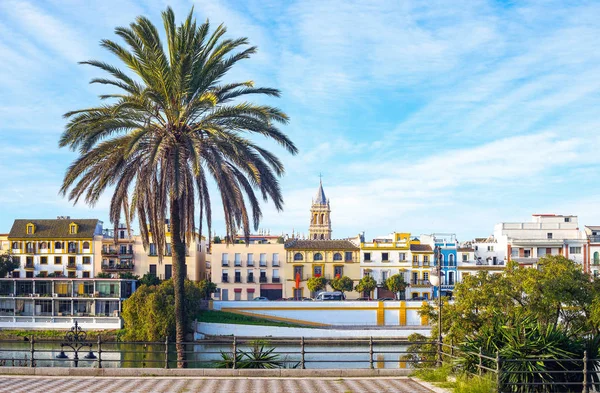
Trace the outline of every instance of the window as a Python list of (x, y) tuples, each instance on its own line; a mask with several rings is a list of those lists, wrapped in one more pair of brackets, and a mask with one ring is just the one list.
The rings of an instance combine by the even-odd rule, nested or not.
[(569, 247), (569, 253), (572, 254), (581, 254), (581, 247)]
[(524, 250), (523, 251), (523, 256), (527, 258), (531, 257), (531, 251), (530, 249), (526, 249)]
[(334, 269), (334, 277), (338, 278), (343, 276), (343, 266), (335, 266)]
[(89, 256), (84, 256), (82, 259), (82, 263), (85, 264), (91, 264), (91, 257)]
[(84, 242), (83, 243), (83, 249), (85, 250), (89, 250), (90, 248), (90, 243), (86, 241)]
[(154, 276), (156, 277), (157, 275), (157, 265), (155, 264), (150, 264), (149, 267), (149, 273)]
[(275, 283), (279, 283), (280, 281), (279, 273), (279, 269), (273, 269), (273, 273), (272, 282)]
[(455, 265), (454, 256), (453, 254), (450, 254), (448, 258), (449, 260), (449, 266), (453, 266)]
[(247, 256), (247, 266), (249, 267), (254, 266), (253, 255), (252, 253), (248, 253)]
[(478, 247), (476, 244), (475, 249), (475, 251), (478, 251)]
[(19, 248), (19, 243), (17, 242), (12, 242), (12, 249), (19, 249), (20, 247)]
[(387, 281), (388, 275), (388, 271), (382, 271), (381, 274), (382, 280), (385, 284), (386, 279)]
[(571, 218), (569, 217), (565, 217), (564, 220), (564, 222), (571, 222)]
[(172, 255), (172, 252), (171, 245), (172, 244), (168, 243), (166, 245), (165, 255), (170, 256)]
[(342, 260), (342, 256), (341, 253), (335, 253), (333, 257), (333, 260), (336, 261), (340, 261)]
[(424, 272), (423, 275), (423, 280), (425, 281), (429, 281), (429, 274), (428, 272)]
[(419, 263), (419, 259), (418, 255), (413, 255), (413, 264), (417, 264)]
[[(428, 266), (429, 264), (429, 256), (425, 255), (423, 257), (423, 266)], [(443, 256), (442, 257), (443, 259)]]
[(298, 276), (302, 279), (303, 271), (303, 267), (301, 266), (294, 266), (294, 278), (293, 276), (294, 282)]
[(382, 261), (385, 262), (389, 261), (389, 253), (385, 252), (386, 253), (382, 253)]
[(313, 266), (313, 276), (316, 277), (321, 277), (323, 273), (322, 270), (322, 266)]
[(405, 261), (406, 259), (406, 253), (399, 253), (399, 261)]
[(85, 278), (90, 278), (90, 272), (88, 271), (83, 271), (82, 273), (82, 277)]
[(222, 253), (222, 266), (229, 266), (228, 261), (228, 254), (226, 253)]
[(237, 269), (234, 272), (234, 282), (236, 283), (240, 283), (242, 282), (241, 277), (241, 270)]
[(352, 262), (353, 260), (353, 253), (351, 251), (347, 252), (349, 251), (345, 252), (345, 261), (348, 262)]
[(314, 256), (314, 261), (322, 261), (323, 259), (323, 255), (320, 253), (315, 253)]
[(364, 261), (366, 262), (370, 262), (371, 260), (371, 253), (364, 253)]
[(302, 261), (303, 259), (303, 255), (300, 253), (295, 253), (294, 256), (294, 261)]
[(76, 278), (76, 271), (69, 271), (68, 273), (68, 277), (71, 278)]
[(267, 254), (265, 253), (261, 253), (259, 262), (260, 266), (266, 267), (267, 266), (266, 257)]
[(553, 239), (553, 237), (552, 233), (547, 233), (547, 239)]
[(68, 265), (71, 266), (76, 264), (76, 258), (73, 256), (69, 256), (68, 259)]
[(48, 245), (46, 242), (41, 242), (39, 246), (40, 249), (43, 250), (47, 249)]
[(55, 242), (54, 247), (56, 249), (60, 249), (58, 250), (62, 249), (62, 242)]
[(467, 262), (468, 260), (468, 255), (467, 253), (463, 253), (462, 256), (462, 260), (463, 262)]
[(54, 264), (57, 265), (63, 264), (62, 263), (62, 257), (58, 256), (55, 256), (54, 260)]
[(488, 246), (487, 249), (487, 251), (494, 251), (494, 246)]
[(241, 254), (239, 253), (235, 253), (234, 260), (234, 265), (239, 267), (242, 266), (241, 259)]
[(157, 254), (156, 244), (152, 243), (150, 243), (149, 248), (149, 255), (152, 256), (156, 256)]
[(518, 257), (519, 255), (519, 249), (515, 248), (514, 247), (511, 251), (511, 257)]
[(49, 264), (48, 263), (48, 257), (46, 256), (41, 256), (40, 259), (40, 264), (45, 265)]
[(171, 278), (172, 276), (172, 265), (170, 264), (165, 264), (165, 280), (167, 280)]
[(27, 224), (27, 234), (30, 235), (34, 233), (34, 229), (33, 225), (29, 224), (28, 226)]

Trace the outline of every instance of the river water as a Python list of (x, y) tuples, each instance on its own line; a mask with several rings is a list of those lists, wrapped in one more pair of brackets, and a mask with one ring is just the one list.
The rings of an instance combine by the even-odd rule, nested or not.
[[(370, 368), (370, 356), (368, 343), (350, 343), (346, 344), (342, 341), (333, 345), (320, 343), (306, 343), (305, 348), (305, 367), (312, 369)], [(102, 366), (114, 368), (123, 367), (149, 368), (154, 367), (163, 368), (165, 364), (165, 344), (144, 344), (102, 343)], [(222, 354), (232, 355), (232, 343), (199, 342), (185, 345), (190, 368), (213, 368), (218, 366), (218, 361), (222, 359)], [(402, 368), (407, 367), (401, 358), (406, 355), (407, 345), (403, 342), (398, 344), (387, 342), (373, 344), (373, 367), (378, 368)], [(37, 367), (73, 367), (73, 352), (65, 349), (65, 354), (71, 359), (65, 360), (56, 358), (60, 353), (60, 343), (52, 342), (35, 342), (35, 358)], [(30, 352), (31, 347), (29, 342), (0, 342), (0, 366), (29, 366)], [(278, 355), (280, 361), (285, 361), (285, 367), (296, 368), (301, 360), (301, 350), (298, 344), (267, 343), (265, 349), (275, 348), (273, 352)], [(80, 350), (78, 367), (97, 367), (97, 361), (84, 360), (83, 357), (88, 354), (87, 348)], [(169, 345), (169, 367), (176, 367), (175, 345)], [(247, 351), (252, 349), (247, 345), (238, 345), (239, 350)], [(97, 357), (97, 347), (94, 343), (93, 352)]]

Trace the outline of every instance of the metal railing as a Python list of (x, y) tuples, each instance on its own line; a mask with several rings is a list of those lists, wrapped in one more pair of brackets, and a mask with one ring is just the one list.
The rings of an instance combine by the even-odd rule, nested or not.
[[(269, 368), (287, 368), (310, 369), (343, 367), (357, 369), (394, 368), (412, 368), (416, 365), (435, 364), (435, 360), (416, 359), (408, 348), (408, 344), (419, 344), (391, 338), (341, 338), (331, 339), (296, 337), (290, 338), (240, 338), (233, 336), (180, 343), (184, 346), (185, 368), (262, 368), (259, 363), (269, 363)], [(104, 341), (100, 336), (94, 339), (80, 341), (87, 355), (76, 357), (73, 351), (64, 348), (65, 340), (39, 340), (30, 335), (28, 343), (21, 340), (0, 340), (0, 367), (84, 367), (107, 368), (172, 368), (177, 367), (176, 343), (167, 338), (163, 341), (149, 342), (124, 341)], [(276, 359), (265, 360), (259, 356), (255, 358), (245, 355), (258, 351), (263, 353), (272, 349)], [(434, 356), (434, 350), (419, 353)], [(423, 341), (422, 345), (433, 345), (433, 342)], [(20, 348), (14, 348), (15, 344), (20, 344)]]

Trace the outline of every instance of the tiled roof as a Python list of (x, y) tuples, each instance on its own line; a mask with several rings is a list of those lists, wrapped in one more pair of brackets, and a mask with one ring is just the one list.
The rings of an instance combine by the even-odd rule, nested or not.
[(410, 249), (411, 251), (422, 252), (433, 252), (433, 251), (430, 245), (422, 244), (412, 244), (410, 245)]
[(585, 226), (591, 230), (600, 230), (600, 226)]
[(469, 247), (462, 247), (457, 249), (458, 252), (474, 252), (474, 249)]
[(359, 250), (359, 248), (353, 243), (347, 240), (292, 240), (285, 244), (285, 249), (294, 249), (317, 250)]
[[(7, 238), (29, 238), (33, 239), (44, 238), (93, 238), (99, 219), (17, 219), (14, 222), (10, 232)], [(69, 234), (69, 226), (72, 222), (78, 225), (78, 234)], [(35, 234), (27, 234), (26, 227), (29, 222), (35, 224)]]

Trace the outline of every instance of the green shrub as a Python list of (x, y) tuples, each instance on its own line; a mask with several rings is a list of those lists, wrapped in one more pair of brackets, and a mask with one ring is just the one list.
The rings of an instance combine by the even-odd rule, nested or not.
[(488, 393), (496, 391), (496, 385), (493, 376), (488, 374), (488, 375), (481, 377), (477, 376), (471, 377), (464, 375), (458, 377), (454, 386), (453, 393)]
[(445, 365), (443, 367), (437, 368), (424, 368), (416, 370), (413, 374), (416, 377), (428, 382), (444, 382), (448, 381), (448, 376), (450, 375), (451, 369), (449, 366)]

